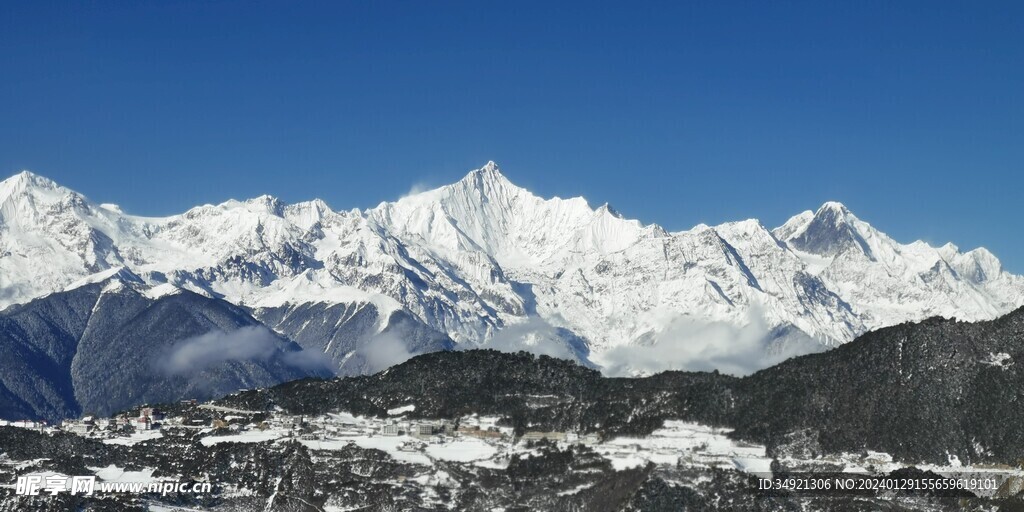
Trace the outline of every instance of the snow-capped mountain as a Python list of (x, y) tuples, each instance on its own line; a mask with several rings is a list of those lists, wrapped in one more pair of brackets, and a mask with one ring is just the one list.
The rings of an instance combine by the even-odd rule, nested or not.
[(512, 184), (492, 161), (456, 183), (364, 210), (335, 211), (319, 200), (287, 205), (270, 196), (196, 207), (180, 215), (160, 218), (132, 216), (113, 205), (98, 204), (45, 178), (25, 172), (0, 182), (0, 307), (122, 275), (131, 275), (155, 297), (182, 288), (244, 306), (263, 323), (310, 349), (326, 352), (339, 366), (355, 356), (369, 357), (365, 347), (383, 339), (412, 340), (413, 352), (459, 345), (531, 350), (586, 360), (615, 372), (714, 367), (742, 373), (789, 355), (843, 343), (870, 329), (937, 315), (972, 320), (991, 319), (1024, 303), (1024, 278), (1006, 273), (992, 254), (982, 248), (962, 253), (952, 244), (935, 249), (922, 242), (899, 244), (834, 202), (802, 213), (772, 231), (754, 219), (675, 232), (624, 218), (607, 205), (593, 209), (584, 199), (544, 199)]
[(871, 329), (929, 316), (955, 317), (971, 321), (989, 319), (1010, 311), (1024, 302), (1022, 279), (1003, 271), (999, 260), (983, 247), (962, 254), (952, 243), (936, 249), (921, 241), (901, 245), (855, 216), (842, 203), (825, 203), (816, 213), (806, 212), (794, 217), (774, 232), (805, 264), (808, 271), (818, 276), (859, 313), (866, 328)]

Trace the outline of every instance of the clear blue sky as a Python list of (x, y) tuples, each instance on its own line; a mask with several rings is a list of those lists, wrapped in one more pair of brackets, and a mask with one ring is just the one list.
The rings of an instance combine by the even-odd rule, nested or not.
[(1024, 272), (1021, 202), (1024, 163), (1024, 2), (579, 2), (160, 2), (6, 3), (0, 12), (0, 169), (6, 176), (24, 168), (46, 175), (101, 202), (117, 202), (133, 214), (173, 214), (196, 204), (270, 193), (290, 202), (319, 196), (336, 208), (365, 207), (402, 195), (414, 185), (441, 185), (493, 158), (512, 180), (545, 196), (586, 196), (594, 205), (608, 201), (626, 215), (674, 229), (753, 217), (772, 225), (832, 198), (898, 239), (990, 247), (1012, 271)]

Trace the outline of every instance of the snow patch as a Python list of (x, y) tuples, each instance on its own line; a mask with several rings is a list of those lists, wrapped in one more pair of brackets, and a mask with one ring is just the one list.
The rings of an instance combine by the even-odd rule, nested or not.
[(210, 446), (222, 443), (257, 443), (277, 440), (287, 435), (287, 432), (271, 429), (263, 430), (251, 430), (235, 435), (213, 436), (203, 437), (200, 441), (203, 446)]
[(1005, 370), (1014, 364), (1011, 357), (1008, 353), (1001, 352), (999, 353), (990, 353), (988, 357), (980, 362), (983, 364), (998, 367)]
[(96, 468), (90, 467), (89, 469), (93, 471), (99, 479), (109, 482), (138, 483), (151, 483), (163, 481), (161, 479), (153, 477), (155, 469), (151, 468), (145, 468), (139, 471), (129, 471), (114, 465), (110, 465), (103, 468)]
[(388, 409), (387, 412), (388, 415), (391, 416), (401, 415), (405, 413), (415, 411), (415, 404), (409, 404), (409, 405), (401, 406), (396, 408)]

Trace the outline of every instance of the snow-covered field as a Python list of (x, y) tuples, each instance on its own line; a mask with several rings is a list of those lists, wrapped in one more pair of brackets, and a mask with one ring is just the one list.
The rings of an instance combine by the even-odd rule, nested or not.
[(130, 435), (114, 437), (109, 439), (104, 439), (102, 442), (106, 444), (121, 445), (125, 445), (129, 446), (143, 441), (157, 439), (162, 437), (162, 433), (158, 430), (150, 430), (146, 431), (138, 431)]
[(592, 447), (611, 461), (617, 470), (644, 465), (649, 462), (667, 465), (675, 465), (681, 462), (687, 465), (701, 467), (733, 468), (754, 473), (770, 472), (770, 458), (766, 457), (764, 446), (739, 443), (726, 437), (729, 429), (718, 429), (697, 424), (678, 421), (666, 421), (664, 426), (647, 437), (641, 438), (619, 437)]
[(400, 450), (401, 446), (408, 443), (417, 442), (413, 437), (405, 436), (355, 435), (357, 436), (342, 436), (325, 440), (305, 440), (299, 441), (309, 448), (317, 450), (339, 450), (351, 443), (363, 449), (376, 449), (386, 452), (395, 460), (412, 464), (431, 465), (432, 461), (426, 456), (419, 452)]
[(497, 454), (499, 450), (494, 445), (481, 440), (469, 438), (456, 440), (451, 442), (434, 445), (428, 445), (425, 451), (428, 455), (436, 459), (459, 462), (468, 462), (489, 460)]

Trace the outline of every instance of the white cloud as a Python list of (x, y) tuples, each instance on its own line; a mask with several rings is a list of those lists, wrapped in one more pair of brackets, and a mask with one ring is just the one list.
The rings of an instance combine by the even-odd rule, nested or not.
[(768, 367), (794, 356), (823, 351), (824, 347), (819, 342), (795, 330), (782, 337), (775, 337), (764, 320), (760, 310), (755, 307), (750, 310), (746, 324), (741, 327), (722, 322), (710, 322), (690, 317), (678, 318), (653, 337), (652, 343), (641, 346), (636, 345), (617, 347), (600, 355), (604, 374), (611, 376), (624, 376), (638, 373), (651, 374), (668, 370), (708, 371), (717, 370), (723, 373), (743, 376)]
[(306, 370), (323, 369), (327, 368), (324, 356), (306, 351), (285, 351), (286, 344), (275, 334), (263, 326), (247, 326), (228, 332), (216, 330), (202, 335), (186, 339), (176, 344), (162, 361), (162, 367), (168, 374), (181, 374), (197, 372), (231, 361), (268, 361), (275, 357), (280, 357), (285, 364)]
[(416, 355), (409, 351), (403, 340), (393, 333), (383, 333), (374, 337), (365, 345), (357, 351), (357, 355), (362, 357), (369, 372), (373, 373), (403, 362)]
[(578, 339), (570, 332), (556, 327), (544, 319), (537, 317), (532, 317), (523, 322), (510, 324), (498, 331), (479, 348), (496, 350), (504, 352), (514, 352), (523, 351), (535, 354), (579, 361), (586, 356), (586, 350), (582, 340)]

